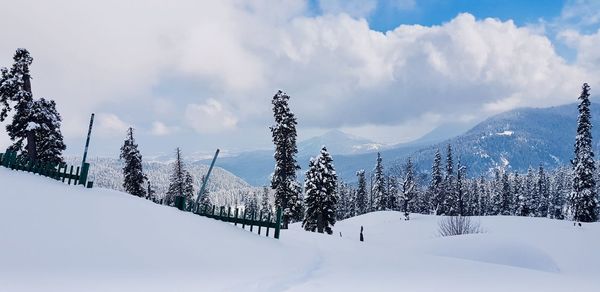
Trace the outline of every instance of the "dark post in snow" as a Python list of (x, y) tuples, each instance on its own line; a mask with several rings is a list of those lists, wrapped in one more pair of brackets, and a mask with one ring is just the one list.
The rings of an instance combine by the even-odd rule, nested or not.
[(220, 151), (221, 150), (217, 149), (214, 156), (206, 176), (203, 181), (202, 185), (199, 191), (195, 202), (194, 209), (196, 209), (192, 212), (197, 213), (198, 211), (198, 206), (199, 200), (204, 192), (206, 186), (210, 175), (211, 173), (217, 158)]
[(360, 241), (363, 242), (364, 241), (363, 230), (363, 226), (361, 226), (360, 237)]
[(86, 142), (85, 145), (83, 157), (82, 162), (82, 169), (83, 167), (83, 166), (86, 162), (87, 155), (89, 146), (92, 128), (95, 114), (93, 113), (92, 112), (90, 120), (89, 125)]

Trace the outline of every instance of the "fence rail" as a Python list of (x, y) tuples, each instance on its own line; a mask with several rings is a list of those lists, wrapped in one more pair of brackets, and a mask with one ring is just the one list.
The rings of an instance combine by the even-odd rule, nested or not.
[[(235, 208), (232, 213), (231, 207), (226, 208), (222, 206), (217, 209), (217, 207), (213, 205), (212, 207), (207, 206), (203, 207), (198, 207), (194, 213), (198, 215), (226, 222), (233, 223), (237, 226), (239, 223), (245, 230), (247, 225), (252, 233), (255, 226), (258, 228), (258, 233), (260, 236), (262, 227), (266, 228), (265, 234), (268, 238), (270, 229), (274, 229), (273, 236), (274, 238), (279, 239), (281, 227), (281, 219), (282, 213), (281, 208), (277, 208), (276, 217), (272, 219), (269, 213), (265, 219), (263, 212), (248, 214), (247, 209), (242, 212), (240, 208)], [(275, 223), (271, 220), (275, 219)]]
[(0, 153), (0, 165), (13, 170), (17, 170), (34, 173), (61, 181), (70, 185), (83, 185), (89, 188), (93, 187), (93, 182), (87, 180), (90, 164), (85, 162), (82, 167), (77, 166), (75, 169), (73, 165), (70, 166), (63, 163), (57, 163), (45, 162), (37, 160), (32, 160), (22, 156), (18, 156), (16, 152), (12, 151), (8, 151), (5, 153)]

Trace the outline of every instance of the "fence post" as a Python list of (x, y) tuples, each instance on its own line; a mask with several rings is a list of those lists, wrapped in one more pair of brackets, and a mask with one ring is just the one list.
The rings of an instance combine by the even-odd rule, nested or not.
[(279, 239), (280, 235), (280, 228), (282, 216), (282, 211), (280, 207), (278, 209), (277, 207), (276, 221), (276, 225), (274, 234), (274, 238)]
[(239, 209), (236, 207), (234, 214), (235, 218), (234, 222), (234, 226), (238, 226), (237, 225)]
[(82, 165), (81, 171), (78, 184), (83, 185), (85, 185), (86, 184), (89, 170), (90, 164), (85, 162)]
[[(271, 213), (269, 213), (267, 219), (267, 223), (271, 223)], [(266, 234), (267, 238), (269, 235), (269, 225), (267, 225)]]
[(247, 210), (248, 209), (244, 209), (242, 224), (242, 228), (245, 229), (246, 218)]

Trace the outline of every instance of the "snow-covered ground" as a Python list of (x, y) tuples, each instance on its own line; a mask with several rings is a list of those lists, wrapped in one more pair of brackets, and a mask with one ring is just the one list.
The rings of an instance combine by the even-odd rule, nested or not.
[[(377, 212), (338, 222), (333, 236), (303, 232), (297, 224), (282, 232), (281, 240), (259, 236), (232, 225), (162, 206), (115, 191), (103, 189), (86, 189), (70, 186), (41, 177), (0, 168), (0, 291), (429, 291), (597, 291), (600, 286), (600, 224), (596, 223), (575, 227), (571, 222), (534, 218), (506, 217), (484, 217), (479, 220), (486, 233), (442, 238), (437, 236), (437, 217), (414, 215), (410, 221), (400, 220), (402, 214), (395, 212)], [(365, 229), (365, 243), (358, 240), (361, 224)]]

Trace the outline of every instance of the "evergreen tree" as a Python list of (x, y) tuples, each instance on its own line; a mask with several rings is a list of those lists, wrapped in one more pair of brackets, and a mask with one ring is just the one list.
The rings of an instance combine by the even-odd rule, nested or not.
[(358, 215), (365, 214), (368, 210), (367, 186), (366, 184), (365, 171), (360, 169), (357, 173), (358, 183), (356, 194), (356, 210)]
[(512, 192), (513, 204), (511, 212), (511, 214), (517, 215), (521, 215), (520, 212), (520, 206), (522, 206), (522, 200), (525, 198), (524, 193), (523, 182), (520, 176), (517, 172), (515, 172), (513, 177), (512, 188)]
[(436, 150), (432, 168), (431, 181), (429, 188), (430, 195), (432, 199), (432, 208), (436, 215), (443, 215), (443, 209), (442, 205), (444, 204), (445, 198), (443, 190), (443, 180), (441, 170), (441, 155), (439, 149)]
[(386, 184), (387, 188), (386, 192), (387, 196), (387, 204), (386, 209), (391, 210), (399, 210), (399, 199), (398, 180), (396, 176), (390, 175), (391, 176), (387, 176), (387, 180)]
[(410, 156), (407, 161), (406, 166), (405, 176), (402, 187), (402, 198), (401, 196), (402, 204), (402, 210), (404, 211), (405, 219), (409, 221), (409, 214), (411, 210), (409, 205), (415, 198), (417, 194), (416, 188), (417, 188), (415, 180), (414, 169), (412, 161), (411, 161)]
[(500, 203), (499, 214), (504, 215), (512, 215), (512, 199), (511, 192), (512, 192), (507, 171), (504, 171), (501, 181), (500, 199)]
[(385, 185), (385, 179), (383, 171), (382, 159), (380, 154), (378, 151), (377, 156), (376, 165), (374, 171), (374, 179), (372, 187), (373, 197), (373, 207), (377, 210), (386, 210), (388, 206), (389, 201), (387, 191)]
[(274, 159), (275, 157), (275, 167), (271, 182), (271, 188), (275, 190), (275, 204), (282, 209), (282, 222), (285, 229), (291, 221), (302, 216), (302, 210), (300, 194), (301, 190), (300, 186), (296, 180), (296, 171), (300, 169), (296, 160), (296, 155), (298, 152), (296, 142), (297, 135), (296, 130), (297, 121), (294, 115), (288, 106), (289, 96), (279, 90), (272, 100), (275, 123), (276, 124), (270, 127), (275, 148)]
[[(205, 188), (202, 194), (198, 193), (199, 196), (201, 196), (198, 201), (199, 207), (198, 205), (198, 210), (204, 210), (202, 211), (212, 212), (212, 206), (213, 206), (208, 189), (209, 188)], [(205, 183), (206, 177), (204, 174), (201, 178), (201, 185)], [(254, 195), (254, 199), (256, 199), (255, 197)]]
[(332, 227), (336, 221), (335, 216), (338, 198), (336, 192), (337, 176), (333, 164), (333, 160), (325, 147), (323, 147), (319, 156), (315, 159), (311, 159), (308, 170), (305, 176), (306, 208), (306, 215), (303, 224), (304, 230), (315, 232), (332, 234)]
[(123, 186), (126, 192), (139, 197), (145, 197), (146, 191), (143, 185), (146, 178), (143, 172), (142, 165), (142, 156), (139, 151), (133, 135), (133, 129), (130, 127), (127, 132), (127, 136), (121, 149), (120, 159), (124, 159), (123, 175), (124, 179)]
[(262, 216), (261, 220), (266, 220), (269, 218), (273, 218), (274, 212), (273, 214), (273, 209), (269, 199), (269, 194), (268, 189), (265, 188), (261, 199), (260, 213), (261, 211)]
[(568, 188), (567, 175), (562, 167), (555, 173), (554, 177), (554, 181), (551, 193), (550, 201), (549, 206), (549, 217), (555, 219), (561, 219), (561, 220), (565, 218), (564, 211), (564, 206), (566, 202), (566, 198), (568, 194)]
[(539, 166), (536, 186), (536, 190), (538, 202), (536, 212), (536, 216), (541, 217), (546, 217), (548, 216), (549, 192), (548, 180), (541, 163)]
[(579, 113), (576, 140), (574, 148), (575, 157), (572, 162), (574, 174), (573, 181), (573, 189), (569, 199), (574, 220), (582, 222), (593, 222), (598, 219), (597, 208), (596, 187), (596, 183), (593, 176), (596, 170), (595, 168), (591, 128), (592, 130), (590, 107), (590, 88), (587, 83), (584, 83), (580, 97), (579, 96), (580, 103), (578, 107)]
[(150, 181), (148, 179), (147, 184), (146, 199), (150, 200), (155, 201), (156, 195), (155, 197), (156, 192), (153, 188)]
[[(56, 108), (56, 103), (52, 100), (43, 99), (33, 101), (30, 111), (29, 124), (28, 130), (34, 133), (36, 148), (35, 154), (38, 160), (58, 164), (63, 162), (62, 153), (66, 148), (60, 128), (62, 119)], [(28, 154), (28, 149), (24, 149), (22, 154), (26, 156), (34, 156)]]
[(30, 125), (32, 115), (31, 110), (33, 104), (33, 100), (29, 67), (32, 64), (33, 60), (28, 51), (24, 49), (17, 49), (13, 59), (14, 63), (9, 72), (5, 69), (2, 70), (3, 80), (0, 89), (0, 101), (3, 105), (3, 109), (0, 113), (1, 121), (5, 119), (7, 112), (12, 109), (8, 103), (10, 101), (15, 103), (14, 107), (15, 111), (12, 121), (6, 128), (10, 139), (15, 142), (9, 148), (9, 150), (19, 152), (23, 150), (25, 141), (27, 144), (27, 156), (31, 159), (37, 159), (35, 133), (33, 130), (36, 124)]
[(336, 211), (336, 217), (338, 221), (348, 218), (350, 198), (349, 190), (346, 184), (342, 182), (341, 181), (338, 185), (338, 201)]
[(489, 189), (487, 188), (487, 184), (484, 177), (482, 176), (481, 175), (479, 182), (479, 190), (478, 205), (479, 209), (478, 211), (478, 215), (483, 216), (488, 215), (490, 209), (489, 204), (490, 206), (490, 200)]
[(246, 206), (245, 207), (245, 213), (247, 218), (251, 218), (253, 215), (258, 214), (259, 210), (258, 201), (258, 197), (257, 193), (252, 193), (251, 197), (250, 197)]
[(458, 160), (457, 169), (456, 183), (455, 185), (454, 196), (449, 197), (454, 199), (451, 202), (451, 210), (450, 215), (458, 215), (462, 216), (466, 215), (465, 208), (465, 200), (467, 196), (466, 183), (466, 167), (462, 165), (460, 159)]
[(167, 192), (167, 204), (172, 206), (175, 202), (175, 196), (181, 196), (185, 198), (187, 205), (191, 202), (194, 192), (193, 183), (193, 179), (191, 175), (188, 171), (182, 157), (180, 148), (176, 148), (176, 160), (173, 162), (172, 171)]
[(441, 207), (439, 211), (440, 215), (453, 215), (457, 213), (455, 208), (453, 211), (453, 206), (456, 206), (456, 196), (454, 172), (453, 158), (452, 153), (452, 149), (450, 144), (447, 145), (446, 169), (446, 173), (444, 178), (443, 187), (444, 199), (442, 202)]
[(517, 209), (517, 215), (522, 216), (531, 216), (534, 209), (533, 208), (535, 205), (533, 193), (535, 192), (535, 188), (534, 183), (535, 179), (532, 168), (529, 168), (525, 179), (524, 187), (524, 191), (519, 198), (519, 205)]

